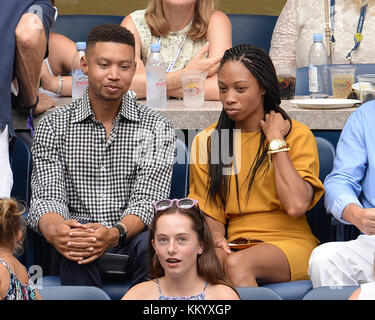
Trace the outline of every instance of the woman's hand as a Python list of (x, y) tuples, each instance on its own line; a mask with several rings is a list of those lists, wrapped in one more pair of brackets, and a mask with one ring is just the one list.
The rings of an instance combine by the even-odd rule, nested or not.
[(42, 93), (38, 93), (39, 98), (39, 102), (36, 108), (34, 109), (33, 114), (36, 115), (40, 114), (51, 108), (56, 106), (56, 101), (52, 98), (47, 95)]
[(290, 128), (290, 124), (289, 120), (284, 120), (281, 114), (282, 113), (277, 113), (271, 109), (270, 113), (265, 115), (265, 120), (261, 120), (260, 122), (260, 126), (264, 133), (266, 137), (268, 142), (273, 141), (271, 140), (278, 139), (283, 140), (286, 134), (289, 132)]
[(222, 56), (218, 56), (210, 58), (206, 58), (204, 57), (207, 52), (208, 54), (209, 48), (209, 43), (206, 43), (201, 49), (190, 61), (185, 68), (187, 70), (200, 70), (206, 72), (207, 72), (207, 77), (209, 77), (216, 73), (218, 70), (221, 57)]
[(221, 249), (227, 254), (231, 254), (231, 251), (227, 241), (225, 237), (221, 238), (217, 240), (214, 240), (215, 247)]

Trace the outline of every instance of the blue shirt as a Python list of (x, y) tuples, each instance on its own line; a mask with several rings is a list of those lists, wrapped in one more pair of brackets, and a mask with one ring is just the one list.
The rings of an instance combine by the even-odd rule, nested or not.
[(371, 101), (364, 104), (351, 114), (342, 131), (337, 147), (333, 170), (326, 178), (324, 182), (325, 191), (325, 204), (327, 211), (333, 214), (335, 218), (348, 225), (348, 222), (342, 219), (342, 213), (344, 209), (348, 204), (352, 203), (364, 208), (375, 208), (375, 101)]

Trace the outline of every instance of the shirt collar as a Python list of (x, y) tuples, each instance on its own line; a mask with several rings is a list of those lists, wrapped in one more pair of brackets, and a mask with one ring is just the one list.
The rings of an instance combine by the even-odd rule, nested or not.
[[(136, 98), (136, 94), (133, 90), (128, 90), (123, 96), (122, 103), (119, 111), (119, 115), (131, 121), (139, 122), (140, 120), (137, 105)], [(80, 122), (88, 118), (95, 119), (94, 113), (93, 113), (89, 99), (88, 90), (86, 90), (82, 98), (76, 102), (78, 104), (77, 108), (77, 112), (73, 118), (73, 123)]]

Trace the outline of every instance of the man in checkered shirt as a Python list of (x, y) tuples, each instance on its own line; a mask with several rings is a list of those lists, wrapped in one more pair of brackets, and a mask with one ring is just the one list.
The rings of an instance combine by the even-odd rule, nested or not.
[(81, 69), (88, 75), (89, 85), (84, 97), (43, 117), (36, 128), (32, 149), (33, 161), (31, 205), (28, 220), (30, 226), (45, 237), (60, 254), (60, 277), (63, 285), (90, 285), (101, 286), (101, 277), (97, 261), (106, 251), (129, 255), (126, 271), (131, 278), (131, 285), (144, 281), (148, 273), (148, 233), (147, 228), (153, 217), (153, 201), (168, 198), (170, 186), (175, 146), (175, 134), (171, 123), (157, 112), (136, 102), (128, 90), (136, 70), (134, 35), (120, 25), (104, 24), (91, 30), (87, 42), (86, 56), (81, 61)]

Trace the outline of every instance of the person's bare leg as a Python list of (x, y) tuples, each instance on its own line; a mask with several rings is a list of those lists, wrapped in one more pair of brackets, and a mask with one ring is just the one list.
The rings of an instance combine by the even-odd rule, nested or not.
[(269, 244), (258, 244), (258, 245), (239, 251), (231, 253), (225, 262), (225, 272), (229, 279), (235, 286), (242, 287), (257, 287), (258, 285), (257, 281), (261, 280), (264, 283), (268, 283), (285, 282), (290, 281), (290, 270), (288, 260), (282, 251), (276, 246)]
[(21, 18), (15, 32), (16, 36), (16, 44), (17, 44), (15, 60), (15, 67), (18, 84), (20, 102), (26, 105), (31, 105), (36, 102), (41, 68), (46, 49), (46, 37), (43, 24), (37, 15), (30, 13), (26, 13)]

